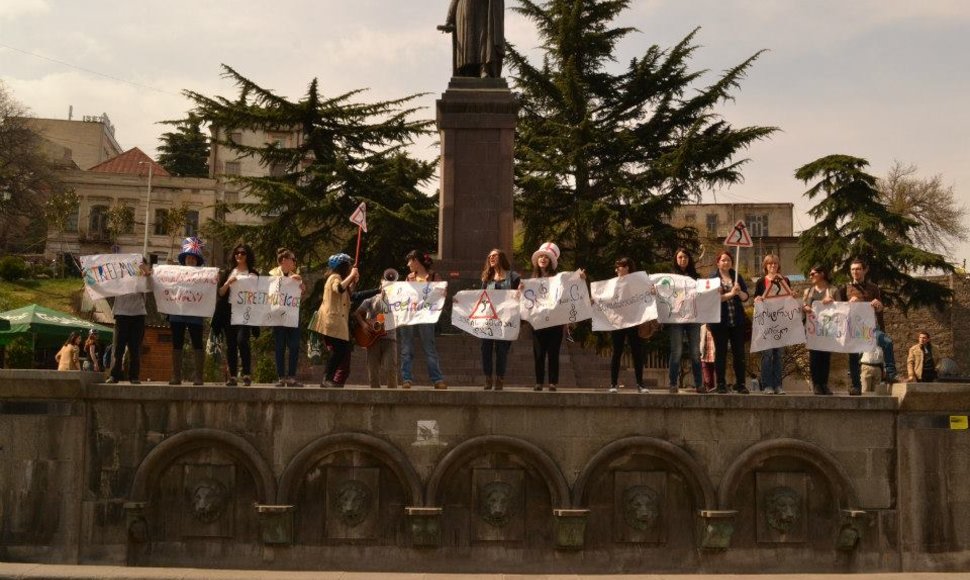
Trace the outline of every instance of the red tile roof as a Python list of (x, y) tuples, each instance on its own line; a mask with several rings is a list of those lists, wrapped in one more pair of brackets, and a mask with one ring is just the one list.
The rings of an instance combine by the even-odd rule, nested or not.
[(169, 176), (170, 174), (166, 170), (138, 148), (135, 147), (90, 168), (89, 171), (97, 172), (114, 173), (134, 175), (147, 175), (148, 171), (147, 163), (151, 163), (153, 175), (158, 176)]

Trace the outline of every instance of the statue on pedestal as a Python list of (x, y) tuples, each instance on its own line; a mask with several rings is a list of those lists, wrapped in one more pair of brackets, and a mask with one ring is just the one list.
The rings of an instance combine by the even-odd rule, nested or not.
[(440, 31), (453, 33), (453, 76), (465, 77), (500, 78), (504, 53), (504, 0), (451, 0), (445, 24), (437, 27)]

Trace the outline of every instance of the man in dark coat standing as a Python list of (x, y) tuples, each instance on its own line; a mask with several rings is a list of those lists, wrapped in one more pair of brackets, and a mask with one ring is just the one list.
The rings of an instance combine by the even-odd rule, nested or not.
[(454, 33), (454, 76), (490, 78), (500, 78), (504, 53), (504, 0), (452, 0), (448, 12), (445, 25), (437, 27), (441, 30)]

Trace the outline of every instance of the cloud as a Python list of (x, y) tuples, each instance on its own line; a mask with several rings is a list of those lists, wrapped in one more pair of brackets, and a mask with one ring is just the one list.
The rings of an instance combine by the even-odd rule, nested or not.
[(46, 0), (4, 0), (0, 5), (0, 20), (14, 20), (20, 17), (41, 14), (45, 14), (50, 12), (50, 7)]

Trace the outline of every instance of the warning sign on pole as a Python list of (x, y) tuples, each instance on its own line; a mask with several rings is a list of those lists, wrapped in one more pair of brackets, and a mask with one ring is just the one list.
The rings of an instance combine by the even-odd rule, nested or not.
[(752, 247), (753, 243), (747, 228), (743, 220), (739, 220), (724, 241), (724, 246), (745, 247)]

